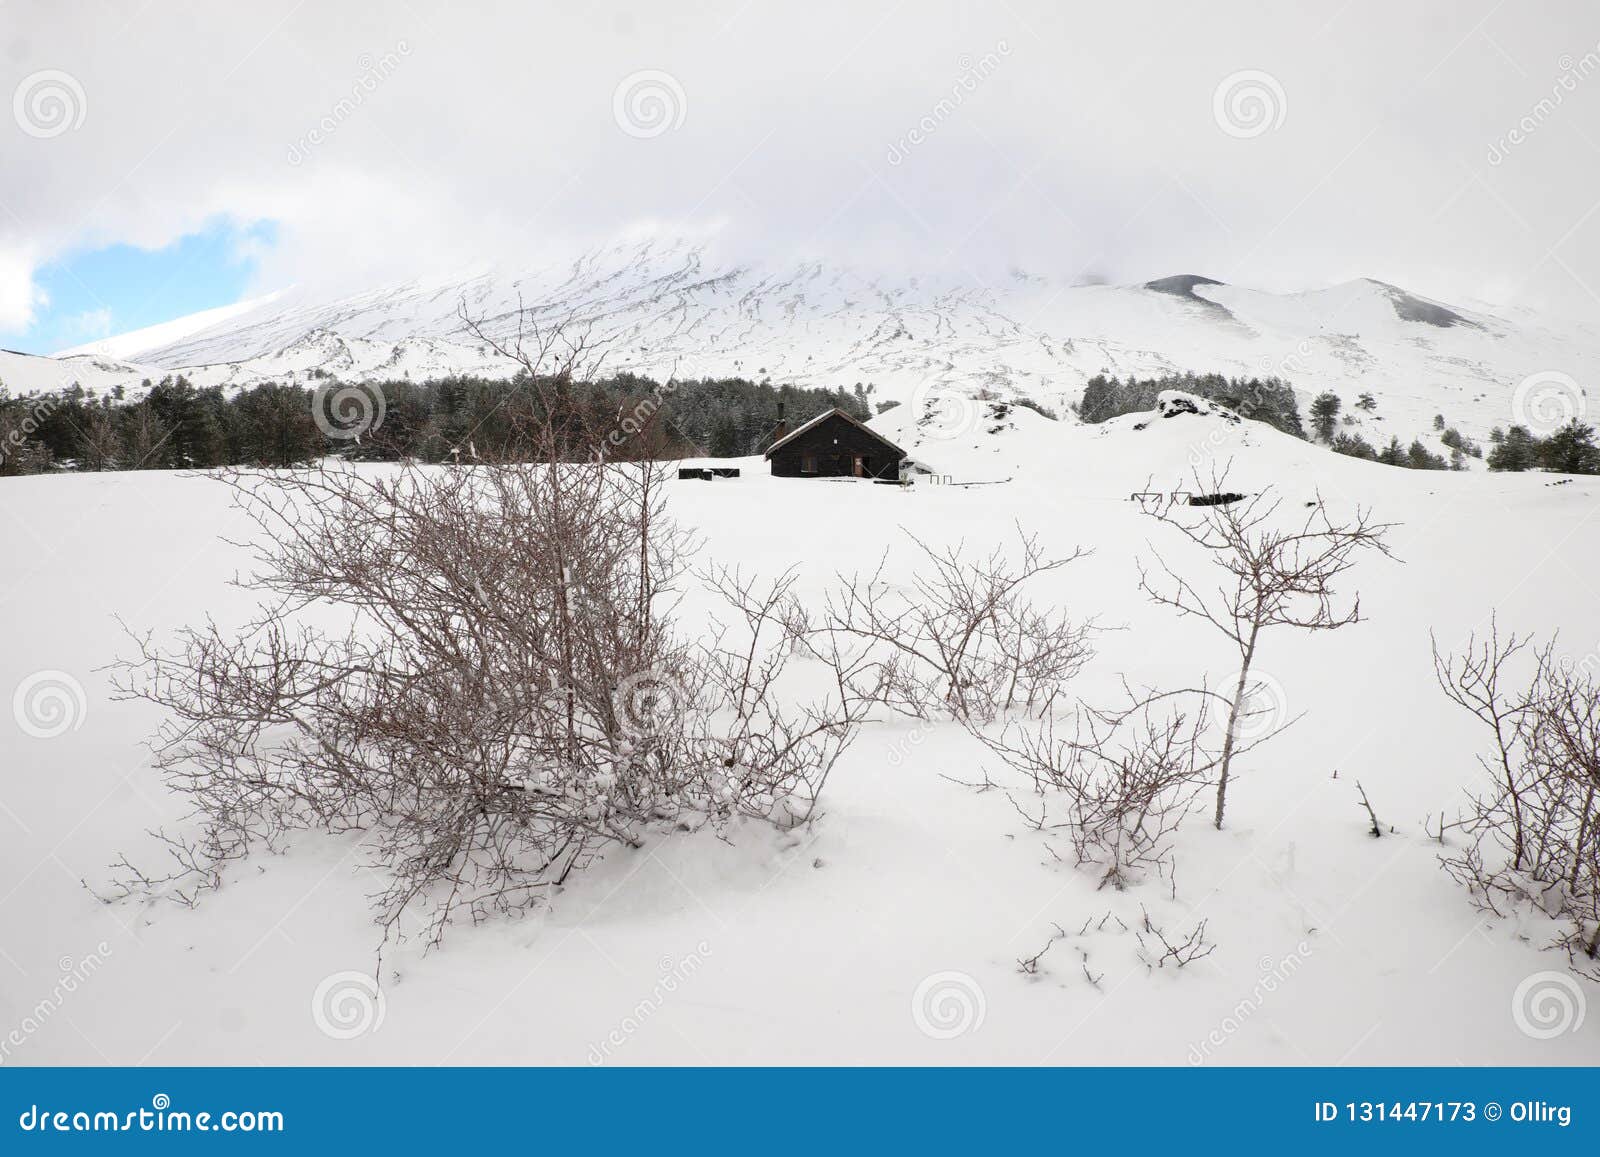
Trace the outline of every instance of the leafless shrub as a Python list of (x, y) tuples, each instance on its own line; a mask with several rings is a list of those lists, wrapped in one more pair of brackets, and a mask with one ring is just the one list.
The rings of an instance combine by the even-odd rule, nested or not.
[(1115, 921), (1120, 931), (1124, 933), (1130, 930), (1128, 925), (1109, 908), (1097, 921), (1093, 915), (1087, 918), (1076, 935), (1080, 937), (1084, 936), (1092, 929), (1097, 932), (1105, 932), (1111, 922)]
[(1089, 965), (1089, 955), (1087, 951), (1080, 949), (1080, 962), (1082, 974), (1091, 987), (1098, 989), (1105, 974), (1093, 972)]
[(1049, 713), (1063, 686), (1089, 660), (1091, 627), (1036, 608), (1021, 591), (1031, 579), (1063, 568), (1087, 553), (1080, 549), (1063, 558), (1047, 558), (1036, 538), (1019, 530), (1021, 560), (1010, 562), (999, 548), (976, 563), (964, 560), (962, 544), (938, 550), (911, 535), (923, 558), (908, 588), (884, 581), (887, 552), (871, 576), (853, 575), (829, 596), (813, 634), (822, 636), (848, 671), (859, 693), (919, 719), (944, 712), (959, 720), (991, 720), (997, 713), (1021, 709), (1037, 715)]
[[(1141, 588), (1159, 604), (1210, 623), (1234, 643), (1239, 653), (1238, 673), (1231, 695), (1218, 777), (1214, 824), (1221, 829), (1228, 785), (1250, 689), (1250, 674), (1264, 629), (1281, 625), (1309, 630), (1334, 630), (1361, 620), (1359, 594), (1343, 604), (1334, 588), (1366, 549), (1392, 557), (1384, 540), (1388, 525), (1373, 523), (1368, 512), (1359, 510), (1343, 521), (1336, 521), (1319, 497), (1304, 516), (1280, 515), (1281, 501), (1264, 493), (1233, 504), (1198, 507), (1166, 506), (1151, 515), (1177, 529), (1188, 541), (1206, 551), (1221, 574), (1218, 584), (1210, 590), (1172, 568), (1158, 551), (1153, 568), (1140, 564)], [(1222, 492), (1225, 474), (1210, 481), (1209, 491)]]
[[(1567, 926), (1555, 945), (1565, 950), (1575, 970), (1600, 981), (1600, 688), (1589, 673), (1565, 666), (1556, 655), (1554, 640), (1540, 648), (1515, 635), (1501, 636), (1495, 623), (1486, 639), (1471, 635), (1461, 656), (1434, 654), (1436, 676), (1447, 697), (1476, 716), (1492, 736), (1492, 751), (1479, 761), (1494, 783), (1487, 792), (1470, 795), (1466, 810), (1450, 828), (1460, 828), (1467, 840), (1458, 852), (1440, 858), (1445, 870), (1468, 889), (1477, 904), (1498, 916), (1519, 905), (1531, 904)], [(1438, 838), (1443, 844), (1446, 827), (1441, 816)], [(1517, 678), (1518, 667), (1528, 670), (1524, 681)]]
[(1448, 821), (1445, 812), (1442, 808), (1436, 824), (1430, 822), (1431, 814), (1424, 816), (1423, 823), (1424, 830), (1429, 839), (1441, 845), (1446, 845), (1446, 833), (1459, 827), (1461, 823), (1459, 815), (1456, 821)]
[(1035, 976), (1039, 973), (1042, 960), (1059, 936), (1047, 941), (1039, 951), (1029, 956), (1017, 958), (1018, 971), (1024, 975)]
[(848, 678), (838, 679), (838, 698), (802, 706), (785, 707), (777, 686), (796, 650), (794, 644), (804, 630), (803, 616), (791, 592), (795, 581), (792, 569), (762, 589), (737, 569), (714, 565), (704, 573), (705, 582), (734, 614), (735, 626), (718, 625), (700, 646), (692, 674), (713, 693), (715, 709), (700, 716), (697, 740), (719, 768), (717, 788), (744, 811), (787, 828), (810, 820), (829, 771), (852, 740), (872, 703), (852, 692)]
[(193, 805), (201, 834), (168, 841), (178, 869), (167, 879), (130, 878), (186, 899), (220, 885), (226, 865), (297, 830), (358, 831), (387, 884), (374, 901), (386, 936), (420, 909), (435, 943), (458, 912), (475, 919), (524, 909), (610, 846), (638, 847), (656, 826), (719, 824), (733, 815), (758, 816), (788, 827), (809, 819), (829, 770), (855, 734), (859, 703), (782, 709), (774, 691), (790, 641), (769, 603), (724, 572), (718, 589), (735, 609), (735, 622), (708, 645), (683, 641), (669, 618), (688, 539), (664, 514), (661, 467), (591, 455), (583, 418), (562, 402), (573, 362), (561, 361), (524, 440), (532, 460), (373, 471), (344, 466), (280, 473), (223, 472), (219, 477), (257, 527), (257, 573), (242, 584), (270, 597), (260, 616), (241, 633), (209, 624), (183, 632), (174, 651), (139, 640), (139, 657), (121, 668), (122, 690), (162, 706), (167, 718), (155, 741), (156, 764)]
[(1098, 918), (1090, 916), (1072, 938), (1077, 941), (1073, 946), (1079, 957), (1081, 974), (1091, 987), (1099, 989), (1106, 973), (1094, 971), (1090, 966), (1090, 951), (1085, 941), (1092, 936), (1096, 941), (1134, 933), (1134, 957), (1151, 972), (1170, 966), (1181, 969), (1211, 954), (1215, 947), (1208, 938), (1208, 922), (1201, 918), (1192, 928), (1172, 935), (1153, 918), (1146, 907), (1141, 903), (1139, 921), (1132, 926), (1110, 910)]
[(1139, 958), (1152, 970), (1165, 967), (1169, 963), (1180, 969), (1209, 955), (1216, 948), (1207, 938), (1207, 921), (1203, 918), (1188, 932), (1169, 937), (1162, 927), (1155, 924), (1147, 911), (1142, 909), (1141, 928), (1135, 932), (1140, 946)]
[[(1201, 691), (1134, 697), (1126, 708), (1113, 712), (1080, 705), (1069, 734), (1059, 734), (1055, 716), (1036, 721), (1009, 720), (998, 732), (973, 725), (968, 730), (1032, 788), (1028, 798), (1008, 789), (1008, 795), (1019, 814), (1037, 831), (1065, 833), (1076, 866), (1098, 870), (1101, 884), (1121, 888), (1152, 870), (1161, 875), (1171, 870), (1172, 839), (1207, 783), (1218, 756), (1203, 743), (1209, 728), (1208, 695)], [(1001, 786), (986, 772), (981, 788)], [(1181, 697), (1191, 700), (1187, 711), (1181, 707)]]
[(1356, 784), (1360, 805), (1366, 812), (1370, 822), (1369, 834), (1374, 838), (1381, 838), (1383, 834), (1382, 826), (1368, 797), (1362, 786), (1358, 780)]
[(1057, 925), (1060, 936), (1074, 942), (1071, 946), (1078, 956), (1081, 975), (1091, 987), (1099, 989), (1105, 976), (1104, 971), (1096, 972), (1090, 965), (1090, 948), (1085, 942), (1091, 938), (1098, 942), (1107, 937), (1120, 937), (1134, 930), (1114, 910), (1108, 909), (1097, 917), (1092, 914), (1086, 918), (1076, 932), (1067, 933)]

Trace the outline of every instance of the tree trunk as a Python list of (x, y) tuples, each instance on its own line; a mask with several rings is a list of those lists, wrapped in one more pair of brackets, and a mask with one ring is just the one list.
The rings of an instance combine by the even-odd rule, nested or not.
[(1238, 722), (1242, 707), (1250, 667), (1256, 646), (1259, 624), (1253, 624), (1244, 650), (1235, 691), (1231, 703), (1221, 760), (1214, 821), (1215, 828), (1221, 831), (1224, 816), (1226, 788), (1228, 784)]

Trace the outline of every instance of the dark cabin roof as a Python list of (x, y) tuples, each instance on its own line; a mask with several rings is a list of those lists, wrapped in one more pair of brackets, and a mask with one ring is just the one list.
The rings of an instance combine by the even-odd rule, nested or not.
[(905, 451), (839, 407), (833, 407), (811, 419), (776, 441), (766, 451), (764, 457), (770, 458), (773, 453), (788, 443), (814, 428), (830, 417), (836, 415), (846, 420), (903, 457), (909, 456)]

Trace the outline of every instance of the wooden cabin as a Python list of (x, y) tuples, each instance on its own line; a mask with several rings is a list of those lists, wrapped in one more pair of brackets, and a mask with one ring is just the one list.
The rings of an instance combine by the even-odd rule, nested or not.
[(841, 409), (834, 407), (787, 433), (781, 433), (764, 454), (770, 462), (772, 475), (784, 477), (853, 477), (899, 480), (902, 461), (908, 457), (904, 451)]

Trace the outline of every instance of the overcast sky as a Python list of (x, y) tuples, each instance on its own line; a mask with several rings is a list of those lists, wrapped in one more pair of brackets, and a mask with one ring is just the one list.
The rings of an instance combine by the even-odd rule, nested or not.
[(1186, 271), (1274, 289), (1312, 287), (1367, 274), (1449, 301), (1476, 299), (1600, 317), (1600, 3), (1451, 0), (1307, 4), (930, 2), (641, 4), (199, 3), (0, 0), (0, 82), (12, 115), (0, 123), (0, 337), (20, 349), (47, 346), (70, 326), (116, 331), (291, 283), (350, 290), (484, 260), (521, 261), (645, 229), (709, 235), (730, 258), (830, 257), (882, 271), (988, 277), (1014, 266), (1060, 279), (1129, 281)]

